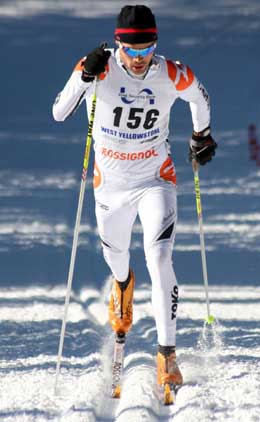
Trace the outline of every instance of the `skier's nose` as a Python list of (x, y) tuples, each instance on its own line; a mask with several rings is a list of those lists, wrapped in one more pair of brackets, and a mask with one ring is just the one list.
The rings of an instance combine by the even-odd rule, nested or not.
[(135, 57), (135, 61), (137, 62), (141, 62), (143, 59), (144, 58), (140, 55), (139, 55)]

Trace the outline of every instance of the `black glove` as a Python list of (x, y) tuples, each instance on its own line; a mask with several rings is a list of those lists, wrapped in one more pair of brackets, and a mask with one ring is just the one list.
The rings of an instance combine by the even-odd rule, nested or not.
[(190, 139), (189, 156), (189, 161), (192, 161), (194, 158), (200, 165), (204, 165), (210, 161), (215, 154), (215, 150), (217, 147), (217, 143), (213, 139), (210, 134), (210, 127), (209, 127), (200, 132), (193, 131), (191, 141)]
[(105, 71), (105, 67), (112, 52), (105, 50), (101, 47), (97, 47), (97, 48), (92, 51), (92, 52), (88, 54), (84, 63), (84, 69), (82, 73), (82, 80), (86, 82), (90, 82), (90, 81), (94, 80), (95, 76), (96, 76)]

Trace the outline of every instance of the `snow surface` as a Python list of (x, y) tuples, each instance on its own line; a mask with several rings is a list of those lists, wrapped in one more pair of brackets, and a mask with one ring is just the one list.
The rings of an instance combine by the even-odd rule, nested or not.
[(247, 125), (253, 122), (260, 126), (259, 77), (260, 8), (258, 0), (221, 0), (217, 2), (156, 0), (144, 2), (158, 14), (159, 53), (187, 62), (195, 71), (211, 93), (212, 107), (212, 131), (219, 145), (215, 159), (200, 171), (203, 213), (210, 289), (211, 312), (218, 320), (213, 329), (204, 326), (206, 307), (201, 268), (199, 239), (192, 173), (187, 161), (187, 143), (191, 130), (189, 109), (182, 103), (176, 104), (171, 125), (171, 140), (177, 170), (179, 197), (179, 218), (173, 258), (181, 295), (178, 318), (177, 353), (186, 384), (179, 390), (176, 406), (165, 408), (158, 402), (155, 385), (155, 359), (157, 342), (150, 297), (151, 291), (142, 248), (142, 233), (139, 220), (133, 228), (131, 264), (137, 276), (134, 310), (134, 324), (127, 341), (122, 397), (120, 401), (109, 399), (109, 367), (113, 341), (107, 322), (107, 304), (111, 283), (109, 271), (104, 262), (96, 228), (91, 177), (93, 161), (88, 178), (64, 349), (58, 395), (54, 396), (55, 368), (63, 310), (87, 126), (85, 112), (82, 107), (74, 118), (60, 125), (52, 121), (51, 104), (79, 57), (106, 39), (112, 46), (115, 15), (124, 1), (50, 0), (1, 0), (0, 5), (1, 80), (0, 143), (0, 368), (0, 422), (90, 422), (94, 421), (141, 422), (149, 421), (202, 422), (260, 422), (260, 258), (260, 169), (249, 157), (247, 141)]
[(259, 367), (260, 351), (259, 347), (260, 287), (216, 286), (211, 287), (212, 313), (220, 318), (214, 329), (203, 327), (203, 319), (205, 315), (204, 292), (201, 286), (182, 285), (178, 324), (178, 358), (186, 382), (178, 394), (176, 405), (170, 408), (163, 407), (157, 399), (155, 384), (155, 352), (156, 334), (151, 310), (149, 284), (143, 284), (136, 289), (134, 323), (127, 342), (122, 397), (120, 401), (109, 398), (109, 357), (112, 351), (112, 337), (106, 322), (107, 306), (107, 293), (112, 282), (109, 277), (102, 291), (85, 288), (78, 294), (73, 294), (70, 305), (62, 370), (59, 380), (57, 397), (53, 395), (56, 358), (56, 349), (63, 310), (64, 289), (51, 288), (1, 289), (0, 296), (2, 305), (0, 310), (1, 328), (1, 343), (5, 350), (1, 358), (1, 421), (123, 421), (211, 421), (234, 421), (238, 418), (244, 421), (259, 421), (260, 372)]

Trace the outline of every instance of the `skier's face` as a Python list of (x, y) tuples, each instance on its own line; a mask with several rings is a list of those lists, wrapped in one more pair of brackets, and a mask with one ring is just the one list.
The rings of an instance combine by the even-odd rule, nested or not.
[[(150, 42), (150, 43), (137, 44), (133, 44), (121, 43), (119, 45), (120, 58), (123, 63), (126, 67), (128, 69), (132, 72), (137, 75), (145, 73), (150, 63), (154, 53), (155, 44)], [(141, 50), (139, 55), (137, 50)]]

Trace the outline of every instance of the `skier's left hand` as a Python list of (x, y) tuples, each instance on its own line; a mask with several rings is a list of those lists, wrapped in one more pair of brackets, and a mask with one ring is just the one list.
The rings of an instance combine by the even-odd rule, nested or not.
[(210, 134), (210, 127), (206, 127), (202, 132), (197, 132), (193, 131), (191, 141), (190, 139), (189, 156), (189, 161), (192, 161), (194, 158), (200, 165), (204, 165), (210, 161), (215, 154), (215, 150), (217, 147), (217, 143), (213, 139)]

